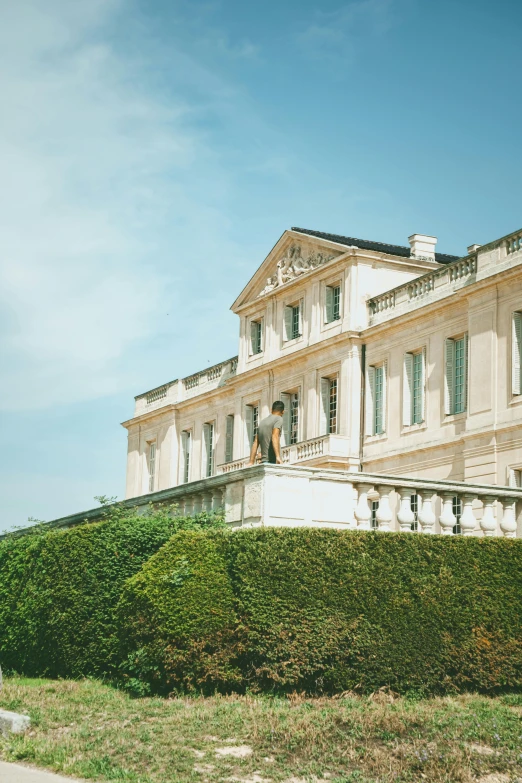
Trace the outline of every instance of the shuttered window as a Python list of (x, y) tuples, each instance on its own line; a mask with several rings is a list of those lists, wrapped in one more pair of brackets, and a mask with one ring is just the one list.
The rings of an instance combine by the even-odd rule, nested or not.
[(425, 416), (425, 348), (422, 351), (406, 353), (404, 359), (403, 388), (403, 425), (408, 426), (414, 424), (423, 423)]
[(253, 443), (254, 437), (258, 434), (259, 416), (259, 405), (246, 405), (246, 422), (247, 444), (247, 450), (249, 451)]
[(149, 492), (153, 492), (155, 488), (156, 459), (156, 442), (152, 442), (148, 444), (148, 477), (149, 475), (148, 488)]
[(292, 305), (285, 306), (284, 311), (284, 335), (286, 341), (296, 339), (302, 335), (302, 322), (303, 300), (300, 301)]
[(231, 462), (233, 459), (233, 447), (234, 425), (234, 415), (232, 414), (226, 416), (226, 429), (225, 452), (225, 462)]
[(467, 408), (468, 343), (468, 335), (457, 338), (453, 338), (445, 340), (445, 411), (446, 415), (456, 414), (465, 412)]
[(509, 487), (522, 488), (522, 471), (519, 469), (513, 469), (509, 469), (508, 483)]
[(251, 337), (251, 355), (256, 355), (262, 353), (263, 349), (263, 320), (259, 320), (257, 321), (251, 321), (250, 325)]
[(521, 361), (522, 349), (522, 312), (516, 312), (513, 314), (512, 335), (512, 391), (513, 395), (522, 395)]
[(366, 398), (365, 402), (366, 410), (366, 435), (375, 435), (384, 434), (386, 430), (386, 411), (387, 389), (387, 361), (379, 365), (368, 367), (366, 379)]
[(181, 433), (182, 439), (182, 467), (183, 483), (189, 482), (190, 478), (190, 470), (191, 448), (191, 440), (192, 440), (190, 431), (184, 431)]
[(337, 434), (338, 405), (338, 386), (337, 377), (332, 378), (322, 378), (320, 390), (320, 434)]
[(340, 285), (334, 285), (332, 286), (326, 286), (325, 291), (325, 322), (330, 323), (340, 319), (340, 311), (341, 289)]
[(203, 428), (204, 462), (203, 469), (203, 477), (209, 477), (213, 475), (214, 467), (214, 438), (215, 432), (214, 423), (204, 423)]

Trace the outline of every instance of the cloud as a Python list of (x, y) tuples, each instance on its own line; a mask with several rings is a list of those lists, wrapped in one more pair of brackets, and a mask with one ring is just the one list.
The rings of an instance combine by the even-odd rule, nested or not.
[(111, 40), (125, 6), (117, 0), (62, 1), (0, 0), (0, 89), (2, 109), (0, 132), (0, 289), (1, 325), (0, 358), (3, 378), (1, 404), (4, 409), (32, 408), (111, 393), (128, 384), (134, 372), (120, 360), (140, 341), (146, 340), (154, 332), (154, 314), (165, 307), (166, 279), (155, 260), (160, 242), (154, 239), (169, 207), (179, 205), (177, 220), (182, 219), (185, 200), (172, 174), (190, 169), (197, 157), (207, 154), (204, 143), (187, 121), (192, 109), (181, 100), (169, 100), (147, 83), (142, 53), (135, 57), (123, 56)]
[(314, 20), (298, 34), (299, 44), (310, 54), (317, 56), (340, 55), (351, 56), (353, 47), (358, 41), (367, 40), (368, 36), (379, 36), (387, 33), (393, 24), (392, 9), (395, 0), (352, 0), (344, 3), (337, 9), (333, 11), (316, 11)]

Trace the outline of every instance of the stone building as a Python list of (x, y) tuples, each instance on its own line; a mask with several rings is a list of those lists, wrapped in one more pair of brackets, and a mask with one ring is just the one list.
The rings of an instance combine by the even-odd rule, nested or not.
[[(231, 307), (239, 319), (239, 355), (188, 377), (173, 381), (137, 396), (134, 416), (122, 425), (128, 429), (127, 499), (186, 485), (188, 495), (195, 483), (217, 476), (225, 477), (219, 487), (245, 466), (258, 421), (269, 412), (272, 400), (283, 399), (286, 407), (283, 428), (283, 465), (294, 479), (323, 475), (333, 477), (332, 470), (348, 478), (350, 504), (357, 504), (355, 472), (375, 477), (368, 485), (369, 526), (378, 526), (387, 514), (390, 526), (400, 528), (399, 503), (415, 517), (422, 516), (423, 492), (412, 491), (411, 479), (430, 487), (439, 499), (428, 509), (435, 519), (430, 532), (459, 532), (460, 515), (466, 516), (466, 486), (478, 533), (485, 508), (499, 531), (501, 499), (497, 491), (491, 512), (485, 493), (493, 485), (512, 488), (513, 504), (519, 496), (522, 468), (522, 391), (520, 369), (522, 345), (522, 230), (482, 246), (472, 245), (462, 257), (436, 253), (436, 238), (414, 233), (407, 248), (297, 228), (286, 230)], [(446, 494), (451, 530), (439, 521)], [(332, 498), (339, 489), (339, 482), (327, 495)], [(291, 472), (293, 466), (315, 470)], [(454, 495), (459, 482), (465, 489)]]

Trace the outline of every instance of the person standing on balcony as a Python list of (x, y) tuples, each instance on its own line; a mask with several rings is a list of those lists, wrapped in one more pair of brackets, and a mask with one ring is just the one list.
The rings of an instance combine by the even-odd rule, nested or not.
[(281, 401), (275, 401), (272, 406), (272, 412), (259, 423), (258, 431), (254, 437), (250, 457), (250, 466), (255, 464), (259, 448), (261, 451), (261, 463), (282, 464), (280, 448), (280, 437), (283, 424), (284, 403)]

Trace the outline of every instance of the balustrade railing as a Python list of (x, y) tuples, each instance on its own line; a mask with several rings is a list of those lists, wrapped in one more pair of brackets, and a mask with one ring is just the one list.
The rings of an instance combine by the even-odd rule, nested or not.
[(506, 239), (506, 247), (508, 255), (517, 252), (522, 249), (522, 231), (513, 234)]
[(168, 384), (153, 390), (146, 394), (146, 400), (147, 406), (151, 404), (167, 397), (169, 385)]

